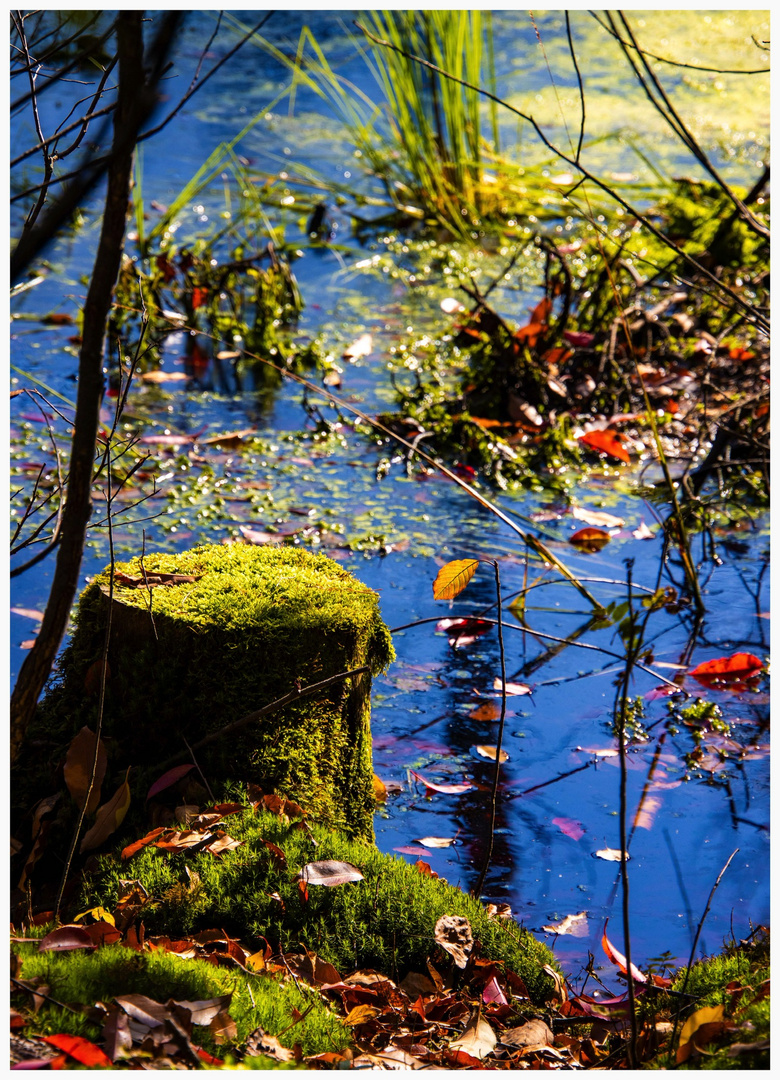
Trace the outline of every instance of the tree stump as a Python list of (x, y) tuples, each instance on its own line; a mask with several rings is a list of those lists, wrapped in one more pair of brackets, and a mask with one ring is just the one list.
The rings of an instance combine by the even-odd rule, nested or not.
[(206, 743), (195, 754), (205, 778), (251, 781), (296, 801), (314, 818), (355, 836), (372, 839), (374, 799), (370, 727), (370, 677), (387, 667), (394, 655), (389, 633), (378, 612), (378, 595), (326, 556), (292, 548), (231, 544), (207, 546), (176, 554), (149, 554), (115, 566), (113, 600), (109, 599), (109, 570), (95, 578), (80, 597), (74, 634), (60, 664), (61, 678), (50, 703), (61, 717), (68, 712), (75, 731), (86, 723), (94, 730), (102, 655), (109, 609), (111, 616), (103, 732), (114, 767), (160, 763), (183, 752), (180, 762), (191, 761), (187, 748), (292, 691), (366, 664), (370, 671), (335, 682), (312, 697), (302, 698)]

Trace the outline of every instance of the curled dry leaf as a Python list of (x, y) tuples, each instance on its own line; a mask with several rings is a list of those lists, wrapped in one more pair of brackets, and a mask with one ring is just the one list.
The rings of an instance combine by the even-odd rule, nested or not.
[(479, 560), (473, 559), (455, 560), (448, 563), (440, 569), (433, 584), (433, 595), (435, 600), (446, 599), (451, 599), (459, 595), (468, 584), (475, 573), (479, 564)]
[(434, 940), (452, 956), (457, 967), (465, 969), (473, 944), (473, 937), (469, 920), (464, 917), (455, 915), (442, 915), (437, 922), (434, 931)]
[(602, 549), (610, 540), (610, 534), (604, 530), (592, 527), (587, 527), (578, 530), (569, 538), (569, 542), (580, 550), (585, 552), (594, 553)]
[(497, 1038), (491, 1026), (481, 1017), (479, 1008), (473, 1013), (465, 1030), (461, 1036), (449, 1043), (450, 1050), (461, 1051), (480, 1060), (492, 1053), (497, 1044)]
[[(498, 747), (485, 745), (476, 745), (474, 748), (479, 755), (495, 762)], [(502, 749), (500, 752), (499, 759), (502, 764), (509, 759), (508, 753)]]
[(310, 863), (303, 867), (298, 876), (298, 880), (308, 885), (316, 885), (335, 886), (357, 881), (363, 880), (363, 874), (358, 868), (349, 863), (332, 860), (323, 860)]
[(539, 1019), (533, 1019), (521, 1025), (504, 1031), (501, 1035), (501, 1045), (509, 1046), (516, 1049), (534, 1047), (553, 1046), (554, 1035), (546, 1023)]
[(500, 903), (498, 904), (490, 903), (486, 905), (486, 911), (488, 920), (494, 920), (507, 919), (511, 918), (512, 914), (511, 906), (507, 903)]
[[(625, 974), (627, 974), (627, 967), (626, 958), (619, 952), (615, 948), (609, 940), (606, 933), (608, 920), (605, 920), (604, 929), (602, 939), (602, 946), (608, 958), (614, 964)], [(647, 978), (632, 962), (631, 967), (631, 974), (635, 981), (642, 983), (647, 982)]]

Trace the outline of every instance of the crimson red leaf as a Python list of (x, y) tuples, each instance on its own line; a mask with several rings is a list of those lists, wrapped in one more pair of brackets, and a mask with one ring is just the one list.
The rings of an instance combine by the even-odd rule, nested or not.
[(147, 800), (175, 783), (195, 767), (193, 763), (176, 766), (169, 770), (154, 783), (149, 790), (146, 797)]
[(563, 833), (575, 840), (579, 840), (583, 836), (585, 831), (583, 827), (578, 821), (564, 817), (557, 817), (552, 820), (552, 824), (558, 826)]
[(600, 430), (595, 430), (580, 436), (579, 441), (589, 448), (616, 458), (627, 463), (630, 461), (628, 453), (621, 443), (619, 433), (610, 428)]
[(737, 652), (728, 657), (722, 657), (701, 663), (689, 673), (701, 683), (708, 687), (716, 687), (719, 683), (732, 685), (736, 683), (740, 683), (756, 675), (762, 669), (762, 661), (754, 655), (746, 652)]
[(111, 1068), (113, 1063), (102, 1050), (86, 1039), (80, 1036), (63, 1034), (57, 1034), (48, 1036), (42, 1036), (43, 1040), (61, 1050), (85, 1066), (92, 1068)]
[(576, 347), (588, 347), (592, 345), (595, 337), (593, 333), (577, 331), (566, 331), (561, 335), (567, 343)]

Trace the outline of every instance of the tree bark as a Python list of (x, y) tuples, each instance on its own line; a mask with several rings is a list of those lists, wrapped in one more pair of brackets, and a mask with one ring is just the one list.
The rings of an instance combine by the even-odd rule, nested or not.
[(104, 343), (107, 321), (121, 260), (131, 183), (133, 153), (141, 122), (147, 111), (143, 58), (142, 11), (121, 11), (118, 18), (117, 39), (119, 78), (112, 151), (108, 169), (106, 203), (96, 257), (84, 309), (83, 338), (79, 362), (78, 390), (68, 485), (59, 546), (51, 590), (38, 637), (23, 664), (11, 700), (11, 760), (16, 759), (66, 628), (79, 577), (85, 537), (92, 510), (91, 491), (99, 416), (104, 387), (103, 372)]

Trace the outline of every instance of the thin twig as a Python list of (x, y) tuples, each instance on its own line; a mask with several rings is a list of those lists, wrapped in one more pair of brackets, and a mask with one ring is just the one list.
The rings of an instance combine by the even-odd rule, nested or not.
[(201, 769), (199, 764), (195, 756), (193, 749), (187, 741), (186, 737), (183, 736), (183, 740), (192, 758), (193, 763), (203, 781), (205, 787), (213, 804), (217, 802), (205, 775)]
[(506, 713), (506, 703), (507, 695), (505, 654), (501, 619), (502, 611), (502, 605), (499, 566), (498, 560), (491, 560), (494, 566), (496, 587), (498, 618), (498, 630), (500, 657), (502, 698), (496, 749), (495, 765), (491, 795), (491, 813), (489, 837), (487, 850), (481, 872), (473, 893), (478, 901), (481, 896), (483, 887), (492, 857), (494, 841), (497, 807), (497, 800), (500, 772), (502, 745)]
[[(694, 961), (696, 948), (703, 925), (710, 908), (713, 897), (723, 877), (731, 862), (740, 849), (736, 848), (731, 854), (719, 874), (709, 894), (705, 908), (698, 925), (691, 950), (682, 989), (680, 993), (684, 994), (687, 988), (690, 974)], [(667, 1064), (670, 1065), (680, 1016), (679, 1009), (675, 1016), (674, 1026), (670, 1043), (669, 1059)]]

